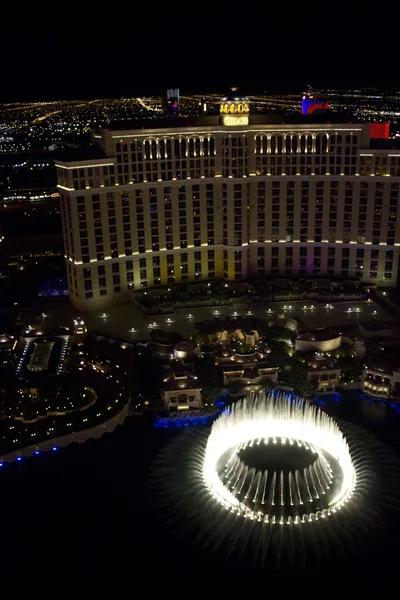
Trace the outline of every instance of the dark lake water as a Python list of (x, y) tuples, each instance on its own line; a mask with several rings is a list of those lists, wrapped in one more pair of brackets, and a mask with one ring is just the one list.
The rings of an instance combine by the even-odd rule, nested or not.
[[(0, 470), (1, 512), (0, 562), (3, 583), (10, 581), (13, 591), (22, 581), (31, 591), (53, 589), (55, 598), (62, 597), (62, 590), (70, 589), (75, 597), (102, 597), (106, 595), (114, 598), (143, 597), (154, 593), (180, 597), (207, 592), (213, 598), (219, 589), (229, 593), (261, 591), (267, 595), (277, 586), (303, 594), (305, 584), (311, 594), (315, 583), (315, 592), (329, 596), (336, 585), (345, 595), (349, 581), (359, 589), (389, 591), (397, 580), (400, 554), (398, 544), (379, 547), (369, 563), (335, 565), (331, 570), (309, 569), (307, 573), (299, 573), (292, 579), (267, 571), (257, 573), (231, 565), (217, 563), (199, 548), (174, 539), (149, 505), (147, 490), (148, 471), (155, 456), (172, 435), (181, 435), (178, 429), (153, 428), (151, 421), (132, 416), (112, 434), (106, 434), (101, 438), (15, 463)], [(326, 399), (323, 407), (328, 413), (364, 426), (395, 449), (400, 455), (400, 415), (396, 409), (380, 403), (360, 399), (356, 392), (340, 400)]]

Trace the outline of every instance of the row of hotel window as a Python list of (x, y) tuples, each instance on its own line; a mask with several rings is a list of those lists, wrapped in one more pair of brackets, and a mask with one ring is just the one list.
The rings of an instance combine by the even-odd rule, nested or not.
[[(323, 271), (319, 266), (315, 265), (311, 268), (301, 261), (296, 269), (291, 266), (286, 265), (284, 269), (279, 268), (273, 260), (269, 269), (261, 268), (257, 268), (257, 276), (262, 277), (267, 273), (273, 276), (283, 275), (288, 276), (296, 275), (300, 276), (320, 275), (348, 277), (353, 275), (360, 278), (365, 276), (365, 272), (357, 269), (351, 270), (345, 267), (338, 269), (329, 267)], [(146, 288), (149, 282), (145, 279), (135, 284), (127, 278), (127, 284), (121, 286), (120, 277), (121, 276), (117, 275), (113, 277), (113, 282), (108, 281), (108, 286), (107, 288), (106, 278), (99, 278), (99, 286), (98, 291), (100, 296), (105, 296), (109, 294), (116, 294), (125, 291), (132, 291), (135, 289)], [(181, 274), (178, 280), (174, 275), (168, 275), (166, 282), (161, 280), (160, 277), (155, 276), (151, 283), (153, 286), (165, 285), (165, 282), (170, 283), (206, 280), (210, 280), (215, 279), (216, 275), (215, 271), (208, 271), (208, 273), (202, 273), (198, 272), (191, 276), (187, 274)], [(92, 281), (85, 281), (85, 299), (89, 299), (93, 298)], [(242, 272), (235, 272), (234, 281), (240, 281), (244, 279)], [(370, 271), (368, 275), (370, 279), (378, 279), (378, 271)], [(387, 280), (391, 280), (393, 276), (391, 272), (385, 272), (382, 279)], [(77, 289), (77, 280), (75, 280), (75, 295), (79, 298), (79, 293)], [(72, 294), (73, 292), (73, 285), (71, 276), (69, 280)], [(228, 272), (224, 272), (223, 277), (228, 281)]]
[[(145, 182), (186, 179), (216, 177), (215, 160), (202, 157), (196, 160), (177, 159), (172, 161), (168, 160), (140, 161), (128, 162), (128, 156), (119, 154), (117, 158), (118, 166), (103, 167), (103, 174), (99, 168), (87, 168), (73, 169), (73, 189), (81, 189), (120, 184), (127, 184), (131, 182)], [(257, 154), (254, 169), (256, 175), (333, 175), (355, 175), (357, 171), (357, 159), (352, 150), (352, 156), (336, 154), (329, 157), (314, 155), (302, 155), (282, 157), (275, 157), (270, 154)], [(400, 176), (400, 157), (374, 156), (376, 157), (360, 157), (359, 175), (391, 176)], [(229, 154), (224, 150), (224, 162), (222, 172), (223, 177), (241, 177), (250, 175), (247, 160), (241, 157), (241, 148)], [(63, 169), (59, 169), (59, 184), (69, 186)]]
[[(87, 216), (84, 196), (77, 198), (77, 206), (79, 222), (80, 249), (82, 256), (82, 262), (90, 262)], [(92, 199), (93, 222), (97, 260), (104, 260), (103, 223), (101, 216), (99, 195), (94, 195)], [(111, 258), (118, 258), (118, 241), (116, 221), (114, 194), (107, 194), (108, 217), (107, 230), (109, 235)], [(142, 191), (137, 189), (136, 200), (136, 221), (135, 236), (137, 240), (139, 253), (146, 253), (145, 224)], [(160, 251), (159, 226), (157, 208), (157, 191), (154, 187), (150, 192), (150, 216), (152, 251)], [(132, 255), (132, 232), (131, 219), (129, 211), (129, 198), (122, 197), (122, 217), (125, 255)], [(75, 257), (75, 248), (73, 235), (69, 235), (72, 231), (72, 225), (70, 203), (67, 204), (68, 215), (63, 202), (62, 213), (64, 224), (64, 235), (67, 254), (73, 258)], [(194, 193), (192, 217), (193, 225), (193, 246), (200, 246), (202, 231), (200, 212), (200, 191)], [(206, 232), (208, 245), (214, 245), (214, 206), (212, 186), (206, 186), (211, 188), (206, 190), (207, 213)], [(169, 195), (168, 202), (164, 203), (164, 217), (165, 241), (167, 250), (173, 249), (174, 245), (173, 235), (172, 199)], [(186, 248), (188, 244), (186, 214), (185, 210), (185, 216), (179, 216), (179, 236), (181, 248)], [(181, 196), (180, 201), (184, 204)]]
[[(398, 197), (398, 183), (397, 189), (392, 188), (388, 216), (388, 220), (382, 223), (382, 201), (383, 188), (376, 189), (373, 212), (368, 207), (367, 188), (362, 189), (357, 214), (354, 208), (351, 188), (346, 189), (342, 226), (343, 232), (338, 234), (338, 225), (337, 213), (338, 203), (337, 193), (332, 185), (329, 209), (329, 241), (335, 241), (339, 235), (345, 243), (351, 241), (352, 230), (357, 222), (357, 236), (360, 244), (365, 241), (368, 214), (370, 225), (372, 217), (372, 242), (378, 245), (384, 236), (389, 246), (394, 244), (396, 228)], [(293, 241), (295, 212), (294, 203), (294, 188), (287, 187), (286, 213), (282, 215), (282, 207), (278, 189), (272, 190), (271, 219), (271, 241), (279, 241), (282, 234), (280, 217), (284, 218), (283, 227), (286, 241)], [(308, 196), (301, 196), (300, 231), (300, 242), (309, 241), (309, 235), (313, 236), (315, 242), (322, 241), (323, 223), (323, 189), (317, 187), (315, 201), (315, 210), (310, 223), (309, 200)], [(97, 260), (104, 260), (103, 226), (105, 224), (101, 217), (99, 195), (92, 195), (92, 206)], [(85, 196), (77, 198), (80, 234), (80, 245), (84, 263), (90, 261)], [(157, 192), (156, 188), (150, 188), (150, 218), (152, 251), (159, 251), (160, 247)], [(136, 234), (139, 252), (146, 253), (146, 245), (144, 211), (141, 190), (136, 190)], [(118, 242), (114, 194), (108, 194), (108, 228), (112, 258), (118, 257)], [(236, 247), (242, 244), (243, 220), (241, 190), (234, 191), (233, 242)], [(124, 233), (125, 255), (132, 254), (132, 228), (128, 197), (122, 197), (122, 218)], [(257, 242), (264, 242), (266, 238), (265, 199), (263, 189), (259, 188), (258, 197), (257, 228)], [(193, 209), (192, 213), (194, 245), (201, 245), (201, 225), (199, 192), (194, 192)], [(165, 202), (163, 214), (167, 250), (174, 248), (173, 233), (172, 202)], [(71, 256), (75, 256), (74, 240), (72, 235), (68, 237), (68, 230), (72, 232), (71, 209), (67, 203), (68, 217), (64, 202), (62, 208), (67, 253)], [(187, 233), (186, 204), (184, 198), (178, 198), (179, 214), (179, 232), (181, 248), (187, 247)], [(214, 244), (214, 205), (211, 190), (207, 190), (207, 238), (209, 246)], [(227, 190), (223, 189), (223, 243), (228, 244)], [(309, 182), (303, 182), (305, 190)]]
[[(357, 243), (364, 243), (366, 239), (366, 229), (372, 227), (372, 243), (377, 244), (385, 240), (388, 245), (393, 245), (395, 240), (399, 187), (399, 183), (391, 183), (387, 219), (382, 221), (384, 187), (382, 182), (376, 182), (374, 192), (375, 196), (368, 198), (368, 182), (361, 182), (361, 186), (358, 206), (353, 201), (353, 182), (346, 182), (345, 197), (338, 200), (338, 182), (332, 181), (330, 187), (330, 198), (324, 198), (324, 182), (318, 181), (316, 187), (314, 201), (313, 214), (309, 215), (309, 182), (302, 182), (300, 206), (296, 198), (296, 204), (300, 209), (300, 216), (296, 210), (296, 218), (300, 217), (299, 225), (300, 229), (300, 242), (313, 241), (322, 242), (323, 224), (328, 230), (328, 242), (334, 242), (338, 239), (345, 243), (353, 241), (352, 236), (357, 235)], [(294, 182), (288, 182), (286, 196), (286, 201), (282, 207), (279, 188), (272, 189), (271, 220), (272, 230), (270, 236), (271, 241), (275, 242), (281, 239), (282, 232), (280, 226), (283, 220), (285, 238), (287, 242), (293, 241), (295, 216)], [(265, 230), (266, 204), (265, 186), (261, 181), (258, 187), (257, 242), (263, 242), (267, 239)], [(343, 210), (343, 218), (338, 222), (338, 204)], [(327, 222), (325, 216), (330, 216)], [(284, 205), (285, 211), (281, 211)]]
[[(312, 274), (318, 275), (322, 272), (332, 276), (339, 274), (344, 277), (351, 275), (362, 277), (368, 273), (369, 278), (378, 279), (378, 271), (379, 253), (381, 261), (381, 267), (384, 271), (383, 279), (393, 279), (393, 250), (387, 249), (384, 257), (382, 250), (372, 249), (367, 263), (364, 263), (364, 249), (356, 249), (355, 265), (350, 265), (350, 251), (347, 247), (342, 249), (328, 248), (328, 256), (325, 260), (321, 271), (321, 247), (310, 248), (300, 247), (300, 255), (293, 263), (293, 248), (283, 248), (273, 247), (269, 264), (265, 265), (264, 248), (258, 248), (257, 269), (257, 275), (262, 276), (268, 271), (271, 275), (291, 274), (306, 275)], [(208, 250), (207, 255), (207, 272), (204, 271), (204, 265), (201, 261), (205, 254), (199, 251), (194, 253), (194, 276), (189, 277), (187, 252), (180, 254), (179, 276), (178, 280), (183, 281), (215, 278), (214, 250)], [(95, 268), (84, 267), (84, 286), (86, 300), (93, 297), (93, 280), (97, 273), (99, 294), (103, 296), (108, 294), (111, 288), (107, 288), (106, 267), (102, 265)], [(154, 285), (161, 285), (160, 257), (152, 257), (152, 271), (148, 266), (148, 261), (144, 258), (139, 260), (140, 287), (147, 287), (149, 278)], [(120, 268), (124, 263), (120, 262), (112, 263), (112, 288), (114, 293), (121, 292)], [(172, 283), (176, 282), (175, 273), (176, 254), (167, 255), (167, 282)], [(241, 280), (243, 276), (242, 251), (236, 251), (234, 255), (235, 280)], [(125, 264), (127, 290), (134, 288), (133, 260), (127, 260)], [(73, 275), (75, 278), (75, 293), (78, 297), (76, 273), (76, 268), (68, 264), (70, 286), (73, 287)], [(224, 277), (228, 280), (228, 252), (224, 250)], [(282, 259), (286, 260), (282, 266)]]
[[(150, 139), (143, 141), (134, 141), (129, 144), (125, 141), (116, 143), (115, 150), (117, 155), (130, 156), (132, 162), (141, 162), (145, 160), (167, 159), (204, 156), (215, 156), (216, 142), (214, 136), (199, 137), (192, 135), (186, 138), (172, 139), (168, 138)], [(262, 132), (255, 135), (254, 140), (254, 152), (259, 153), (309, 153), (314, 152), (318, 154), (330, 152), (341, 153), (343, 148), (346, 154), (349, 148), (355, 153), (358, 145), (358, 136), (349, 134), (345, 136), (338, 134), (331, 135), (330, 137), (326, 134), (297, 134), (277, 135)], [(222, 147), (227, 148), (246, 148), (249, 144), (249, 139), (243, 135), (238, 137), (230, 136), (222, 138)]]
[[(101, 174), (110, 183), (109, 178), (117, 174), (128, 173), (140, 173), (153, 170), (157, 171), (160, 166), (162, 171), (174, 169), (180, 170), (201, 169), (215, 166), (215, 160), (202, 157), (195, 160), (178, 159), (174, 161), (151, 161), (143, 161), (131, 163), (124, 159), (123, 155), (117, 155), (117, 169), (113, 166), (77, 168), (72, 170), (73, 180), (84, 180), (92, 188), (94, 180), (99, 181)], [(347, 155), (343, 156), (339, 155), (322, 156), (314, 155), (275, 157), (268, 154), (256, 156), (256, 167), (262, 164), (283, 166), (298, 165), (323, 165), (327, 166), (340, 165), (356, 165), (357, 156), (351, 156)], [(397, 170), (399, 166), (400, 157), (372, 156), (360, 156), (360, 167), (377, 168), (385, 168), (387, 173), (389, 168)], [(245, 155), (239, 149), (230, 153), (223, 151), (223, 160), (234, 160), (243, 158)], [(59, 182), (66, 185), (64, 170), (58, 168)]]

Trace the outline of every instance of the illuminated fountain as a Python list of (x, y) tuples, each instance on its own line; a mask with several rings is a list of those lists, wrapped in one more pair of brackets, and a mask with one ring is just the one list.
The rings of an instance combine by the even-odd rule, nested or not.
[[(240, 516), (265, 522), (273, 521), (281, 524), (328, 517), (350, 498), (356, 482), (356, 476), (347, 443), (337, 424), (321, 410), (298, 399), (291, 403), (284, 394), (275, 399), (272, 394), (245, 399), (233, 406), (232, 410), (227, 409), (213, 425), (206, 446), (203, 465), (203, 478), (207, 487), (216, 500), (227, 509), (233, 510)], [(246, 464), (246, 457), (256, 465)]]
[(215, 552), (227, 560), (261, 565), (272, 560), (279, 566), (301, 566), (352, 554), (359, 557), (376, 543), (377, 537), (386, 535), (397, 516), (397, 505), (400, 499), (400, 467), (396, 456), (365, 430), (347, 423), (338, 423), (324, 412), (300, 399), (280, 393), (251, 395), (223, 412), (210, 429), (187, 431), (171, 440), (158, 457), (151, 472), (150, 487), (158, 513), (181, 535), (194, 537), (206, 550)]

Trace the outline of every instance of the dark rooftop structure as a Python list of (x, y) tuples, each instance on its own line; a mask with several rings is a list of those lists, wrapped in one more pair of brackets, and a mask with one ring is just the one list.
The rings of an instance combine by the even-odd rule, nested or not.
[[(114, 131), (126, 130), (155, 129), (162, 129), (209, 126), (222, 126), (220, 122), (220, 115), (209, 115), (211, 116), (193, 117), (187, 117), (146, 119), (130, 121), (126, 120), (118, 121), (114, 121), (104, 127), (97, 130), (99, 132), (103, 129)], [(342, 113), (330, 111), (325, 111), (324, 113), (307, 115), (298, 114), (292, 115), (249, 115), (249, 121), (250, 125), (264, 125), (297, 124), (301, 125), (312, 124), (347, 123), (361, 123), (356, 117), (348, 113)]]
[(189, 373), (184, 370), (173, 372), (168, 379), (168, 380), (163, 383), (163, 387), (164, 391), (179, 390), (195, 389), (199, 389), (199, 384), (196, 377)]
[(371, 321), (370, 321), (359, 323), (359, 328), (363, 329), (367, 332), (372, 332), (389, 331), (392, 329), (390, 325), (383, 321), (373, 320)]
[(331, 340), (338, 338), (341, 334), (332, 330), (322, 329), (317, 329), (301, 333), (298, 338), (299, 340), (306, 341), (314, 341), (319, 342)]
[(48, 158), (54, 159), (56, 161), (66, 161), (64, 162), (91, 159), (100, 159), (106, 157), (103, 150), (97, 143), (78, 146), (79, 145), (71, 145), (63, 143), (55, 144), (55, 149), (48, 152), (47, 154)]
[(372, 138), (370, 141), (370, 147), (371, 149), (394, 150), (400, 150), (400, 140)]

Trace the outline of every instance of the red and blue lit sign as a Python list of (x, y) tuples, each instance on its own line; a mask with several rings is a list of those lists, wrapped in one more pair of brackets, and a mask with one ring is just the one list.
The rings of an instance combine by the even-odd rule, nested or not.
[(302, 99), (302, 114), (312, 114), (317, 112), (321, 112), (330, 109), (327, 101), (314, 98), (313, 96), (308, 96), (304, 95)]

